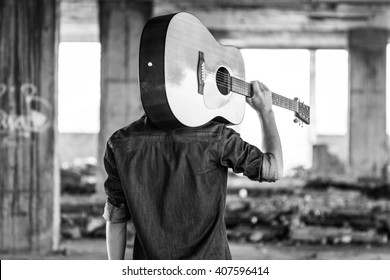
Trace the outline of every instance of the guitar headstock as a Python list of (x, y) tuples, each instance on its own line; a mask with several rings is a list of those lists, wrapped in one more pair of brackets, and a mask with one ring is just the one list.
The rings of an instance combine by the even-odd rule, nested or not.
[(295, 110), (295, 117), (297, 118), (295, 122), (299, 121), (298, 120), (306, 124), (310, 124), (310, 106), (306, 105), (302, 102), (300, 102), (298, 98), (294, 98), (294, 99), (297, 103), (297, 110)]

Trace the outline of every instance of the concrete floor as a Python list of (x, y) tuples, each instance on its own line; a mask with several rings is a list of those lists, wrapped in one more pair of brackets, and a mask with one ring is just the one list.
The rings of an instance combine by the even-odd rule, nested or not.
[[(390, 260), (390, 245), (375, 246), (357, 245), (339, 245), (335, 246), (305, 245), (267, 244), (263, 245), (258, 244), (254, 245), (252, 244), (230, 243), (230, 247), (233, 259), (246, 259), (251, 260), (255, 259), (270, 260), (297, 260), (316, 259), (339, 260), (358, 260), (356, 259), (370, 260), (381, 259)], [(53, 253), (44, 255), (40, 254), (0, 254), (0, 259), (54, 259), (75, 260), (84, 259), (97, 260), (106, 259), (105, 239), (82, 239), (80, 240), (71, 240), (63, 242), (61, 246), (67, 253)], [(126, 253), (126, 259), (132, 259), (132, 248), (127, 248)]]

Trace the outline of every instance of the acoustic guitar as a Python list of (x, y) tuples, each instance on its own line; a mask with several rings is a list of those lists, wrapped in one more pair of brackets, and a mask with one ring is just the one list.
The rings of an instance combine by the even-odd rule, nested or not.
[[(201, 126), (211, 120), (215, 120), (230, 124), (238, 124), (242, 121), (245, 111), (245, 97), (252, 97), (251, 83), (245, 82), (245, 75), (244, 62), (240, 52), (236, 47), (220, 45), (205, 26), (192, 14), (182, 12), (153, 18), (146, 23), (141, 36), (139, 60), (139, 78), (141, 99), (145, 112), (152, 122), (159, 127), (165, 129), (178, 127), (183, 125), (191, 127)], [(295, 120), (306, 124), (310, 124), (310, 107), (304, 104), (297, 99), (293, 100), (272, 92), (272, 104), (293, 111), (296, 116)]]

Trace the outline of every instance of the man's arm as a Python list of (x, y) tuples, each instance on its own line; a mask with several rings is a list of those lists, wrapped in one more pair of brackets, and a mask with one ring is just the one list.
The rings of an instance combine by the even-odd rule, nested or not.
[(109, 260), (123, 260), (125, 255), (126, 243), (126, 239), (127, 235), (126, 232), (127, 226), (126, 228), (127, 223), (126, 222), (120, 223), (112, 223), (108, 221), (106, 223), (106, 241), (108, 256)]
[(104, 184), (105, 191), (107, 195), (107, 199), (104, 210), (103, 217), (106, 221), (106, 241), (108, 256), (109, 259), (124, 259), (126, 244), (126, 223), (131, 217), (127, 205), (116, 164), (115, 157), (112, 149), (108, 142), (106, 149), (104, 160), (104, 166), (107, 173), (107, 178)]
[(281, 142), (280, 139), (272, 109), (272, 92), (263, 84), (257, 81), (252, 82), (252, 87), (254, 94), (252, 98), (247, 98), (247, 102), (257, 113), (259, 117), (262, 129), (263, 135), (262, 143), (263, 147), (263, 152), (271, 154), (270, 161), (271, 159), (271, 165), (276, 164), (278, 172), (277, 171), (278, 178), (274, 178), (277, 179), (281, 178), (283, 174), (283, 162)]

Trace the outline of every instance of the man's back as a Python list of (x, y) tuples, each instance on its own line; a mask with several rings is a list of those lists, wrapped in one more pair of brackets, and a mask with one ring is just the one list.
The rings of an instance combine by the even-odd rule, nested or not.
[[(179, 129), (167, 132), (157, 129), (144, 117), (138, 121), (116, 132), (110, 139), (109, 143), (114, 154), (115, 162), (131, 217), (137, 231), (134, 248), (134, 259), (231, 259), (227, 243), (224, 221), (224, 213), (226, 193), (227, 167), (220, 165), (218, 157), (220, 146), (218, 141), (221, 137), (223, 125), (214, 123), (195, 129), (187, 128)], [(109, 195), (115, 199), (115, 188), (109, 185), (105, 187)]]
[(263, 132), (263, 143), (266, 153), (261, 152), (258, 148), (243, 141), (237, 132), (215, 121), (196, 128), (183, 128), (167, 131), (159, 130), (144, 117), (129, 126), (116, 131), (108, 141), (104, 162), (108, 176), (105, 182), (105, 189), (108, 196), (103, 217), (107, 220), (107, 246), (110, 259), (120, 259), (124, 257), (126, 221), (132, 218), (136, 231), (133, 257), (137, 259), (231, 259), (227, 241), (224, 219), (227, 181), (227, 169), (231, 168), (235, 173), (242, 173), (250, 179), (260, 181), (274, 181), (280, 177), (283, 169), (281, 146), (271, 106), (271, 93), (262, 83), (253, 82), (254, 96), (248, 103), (258, 112)]

